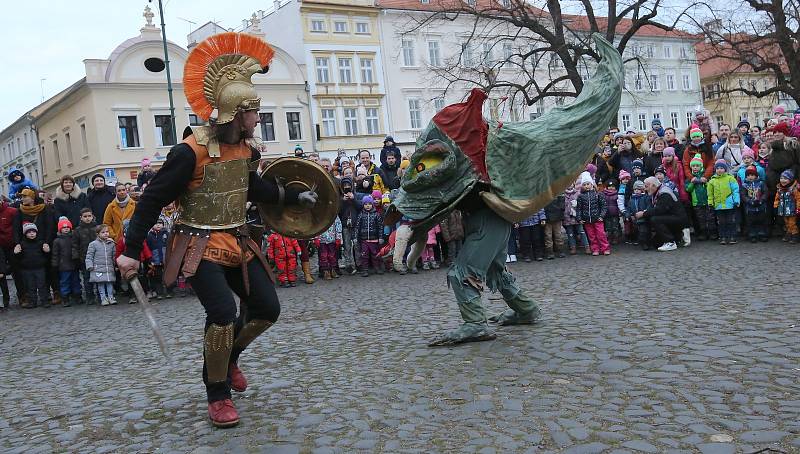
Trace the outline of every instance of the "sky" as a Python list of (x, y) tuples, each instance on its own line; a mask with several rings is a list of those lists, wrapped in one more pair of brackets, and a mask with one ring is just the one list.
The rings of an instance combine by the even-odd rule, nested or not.
[[(44, 91), (45, 100), (85, 76), (83, 60), (89, 58), (107, 59), (114, 48), (125, 40), (139, 35), (139, 30), (145, 23), (143, 12), (148, 3), (155, 14), (153, 22), (160, 25), (157, 0), (150, 3), (146, 0), (25, 0), (14, 1), (13, 14), (6, 15), (0, 34), (3, 43), (4, 68), (0, 73), (0, 97), (3, 107), (0, 111), (0, 130), (4, 129), (26, 112), (41, 102)], [(213, 19), (225, 28), (239, 28), (243, 19), (250, 17), (254, 11), (271, 9), (273, 0), (163, 0), (167, 39), (185, 47), (190, 26), (195, 28)], [(197, 22), (193, 26), (182, 19)]]

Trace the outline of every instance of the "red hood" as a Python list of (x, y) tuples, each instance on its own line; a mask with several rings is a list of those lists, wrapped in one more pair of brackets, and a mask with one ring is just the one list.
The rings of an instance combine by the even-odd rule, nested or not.
[(454, 104), (444, 108), (432, 118), (433, 123), (457, 144), (461, 150), (471, 161), (476, 171), (484, 181), (489, 181), (485, 160), (488, 132), (488, 125), (483, 118), (482, 111), (483, 102), (487, 99), (487, 94), (480, 89), (474, 88), (466, 102)]

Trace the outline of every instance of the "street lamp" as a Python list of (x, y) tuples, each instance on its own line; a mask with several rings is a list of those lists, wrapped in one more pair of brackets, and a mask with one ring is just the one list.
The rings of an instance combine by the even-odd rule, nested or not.
[[(163, 10), (162, 0), (158, 0), (159, 11), (161, 23), (162, 40), (164, 51), (164, 59), (166, 71), (168, 95), (169, 99), (170, 113), (172, 144), (177, 144), (177, 140), (175, 118), (175, 112), (173, 99), (171, 77), (168, 53)], [(148, 0), (149, 4), (154, 0)]]

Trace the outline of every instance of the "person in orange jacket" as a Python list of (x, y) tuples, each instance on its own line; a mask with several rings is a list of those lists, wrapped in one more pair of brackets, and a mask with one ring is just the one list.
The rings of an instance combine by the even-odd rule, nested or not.
[(278, 270), (278, 274), (277, 278), (281, 287), (296, 287), (296, 280), (297, 258), (301, 253), (301, 247), (296, 239), (277, 233), (272, 233), (267, 240), (267, 254), (269, 261), (275, 264)]

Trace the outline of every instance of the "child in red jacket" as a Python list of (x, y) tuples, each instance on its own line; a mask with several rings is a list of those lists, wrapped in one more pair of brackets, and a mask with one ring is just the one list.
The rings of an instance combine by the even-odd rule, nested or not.
[(301, 249), (297, 240), (277, 233), (272, 233), (267, 240), (267, 254), (269, 261), (275, 264), (278, 270), (278, 274), (277, 278), (281, 287), (296, 287), (296, 281), (297, 257), (301, 254)]
[[(145, 278), (147, 275), (150, 262), (152, 258), (152, 252), (145, 239), (143, 242), (143, 246), (139, 260), (140, 262), (138, 274), (141, 277), (140, 282), (146, 294), (150, 294), (149, 280)], [(115, 258), (115, 262), (125, 251), (125, 237), (127, 233), (129, 223), (129, 219), (123, 222), (123, 234), (116, 243)], [(129, 304), (133, 304), (137, 303), (135, 296), (131, 294), (130, 297)], [(127, 282), (122, 275), (122, 279), (119, 281), (123, 283), (123, 290), (127, 284)]]

